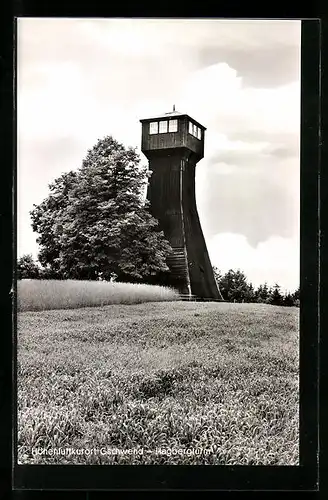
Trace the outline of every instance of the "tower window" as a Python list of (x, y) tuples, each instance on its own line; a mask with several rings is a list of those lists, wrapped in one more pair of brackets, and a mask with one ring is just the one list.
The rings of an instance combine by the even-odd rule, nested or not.
[(176, 120), (170, 120), (169, 123), (169, 132), (177, 132), (178, 128), (178, 121)]
[(158, 122), (152, 122), (150, 123), (149, 132), (151, 134), (157, 134), (158, 132)]
[(201, 129), (197, 126), (191, 122), (189, 122), (189, 133), (196, 137), (197, 138), (201, 140)]
[(160, 121), (159, 124), (159, 133), (166, 133), (168, 130), (168, 122), (166, 121)]

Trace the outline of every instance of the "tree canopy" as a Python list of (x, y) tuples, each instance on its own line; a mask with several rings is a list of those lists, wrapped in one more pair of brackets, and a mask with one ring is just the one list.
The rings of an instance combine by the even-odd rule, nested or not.
[(158, 227), (158, 221), (152, 217), (148, 210), (148, 204), (143, 198), (143, 192), (150, 173), (147, 168), (140, 165), (140, 157), (134, 148), (126, 148), (108, 135), (88, 151), (80, 169), (65, 173), (49, 185), (50, 193), (48, 197), (31, 211), (32, 229), (39, 234), (37, 241), (40, 247), (39, 260), (41, 264), (66, 279), (95, 279), (102, 278), (108, 280), (115, 275), (119, 281), (146, 281), (161, 273), (169, 272), (165, 259), (171, 248), (163, 233)]
[(216, 267), (213, 267), (214, 274), (224, 299), (229, 302), (248, 302), (264, 303), (273, 305), (290, 306), (295, 306), (299, 307), (300, 303), (299, 297), (301, 292), (299, 288), (293, 293), (288, 292), (282, 293), (281, 288), (278, 283), (273, 287), (269, 287), (267, 283), (260, 284), (256, 289), (252, 283), (248, 281), (246, 276), (243, 271), (231, 269), (224, 274)]
[(214, 272), (220, 288), (223, 298), (228, 301), (243, 302), (241, 301), (249, 302), (253, 298), (254, 290), (252, 285), (248, 283), (247, 279), (244, 273), (240, 270), (235, 271), (231, 269), (223, 275), (214, 267)]
[(38, 279), (40, 276), (40, 268), (34, 260), (32, 254), (25, 254), (18, 259), (16, 268), (17, 274), (17, 279)]

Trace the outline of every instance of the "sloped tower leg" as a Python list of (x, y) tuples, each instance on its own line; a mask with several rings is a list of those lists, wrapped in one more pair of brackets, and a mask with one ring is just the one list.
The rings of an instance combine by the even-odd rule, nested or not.
[(163, 230), (165, 236), (170, 243), (172, 248), (172, 253), (167, 259), (167, 264), (170, 269), (169, 284), (178, 290), (181, 294), (190, 295), (191, 291), (184, 228), (183, 211), (182, 200), (180, 190), (180, 180), (181, 174), (180, 170), (181, 160), (180, 154), (173, 154), (171, 155), (154, 155), (149, 160), (149, 167), (152, 172), (147, 192), (147, 197), (150, 203), (150, 212), (159, 222), (160, 229)]
[(173, 254), (167, 258), (167, 262), (170, 272), (170, 285), (178, 289), (180, 293), (187, 295), (194, 295), (200, 298), (223, 300), (218, 288), (210, 261), (197, 210), (195, 195), (195, 172), (196, 160), (185, 150), (179, 150), (171, 154), (150, 157), (150, 168), (152, 172), (147, 193), (147, 197), (150, 202), (150, 210), (153, 216), (159, 220), (160, 227), (173, 248)]
[(182, 160), (184, 173), (183, 180), (183, 188), (182, 192), (184, 211), (184, 219), (185, 237), (191, 289), (191, 293), (197, 297), (218, 300), (223, 300), (222, 296), (218, 287), (208, 253), (206, 243), (203, 234), (197, 209), (195, 193), (195, 174), (196, 162), (192, 155)]

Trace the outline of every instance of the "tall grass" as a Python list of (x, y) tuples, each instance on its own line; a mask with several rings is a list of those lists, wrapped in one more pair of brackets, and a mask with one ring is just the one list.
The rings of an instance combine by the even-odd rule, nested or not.
[(55, 309), (68, 309), (86, 307), (101, 306), (113, 304), (135, 304), (147, 302), (172, 301), (178, 299), (178, 293), (174, 290), (170, 288), (152, 285), (112, 282), (87, 281), (69, 280), (20, 280), (17, 284), (17, 303), (18, 311), (35, 311)]

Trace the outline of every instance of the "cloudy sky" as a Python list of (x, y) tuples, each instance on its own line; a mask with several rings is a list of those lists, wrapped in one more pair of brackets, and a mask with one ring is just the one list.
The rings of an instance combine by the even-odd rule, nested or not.
[(29, 211), (48, 195), (48, 183), (66, 171), (79, 168), (88, 150), (101, 138), (108, 134), (127, 145), (140, 147), (141, 133), (140, 119), (171, 111), (174, 103), (177, 110), (188, 114), (207, 127), (205, 142), (205, 157), (197, 165), (196, 182), (197, 206), (212, 263), (222, 270), (241, 268), (255, 285), (266, 281), (270, 284), (277, 282), (287, 289), (295, 289), (299, 283), (299, 240), (300, 58), (300, 21), (175, 20), (109, 19), (31, 19), (18, 19), (17, 108), (18, 136), (18, 255), (30, 253), (37, 257), (36, 235), (32, 232)]

